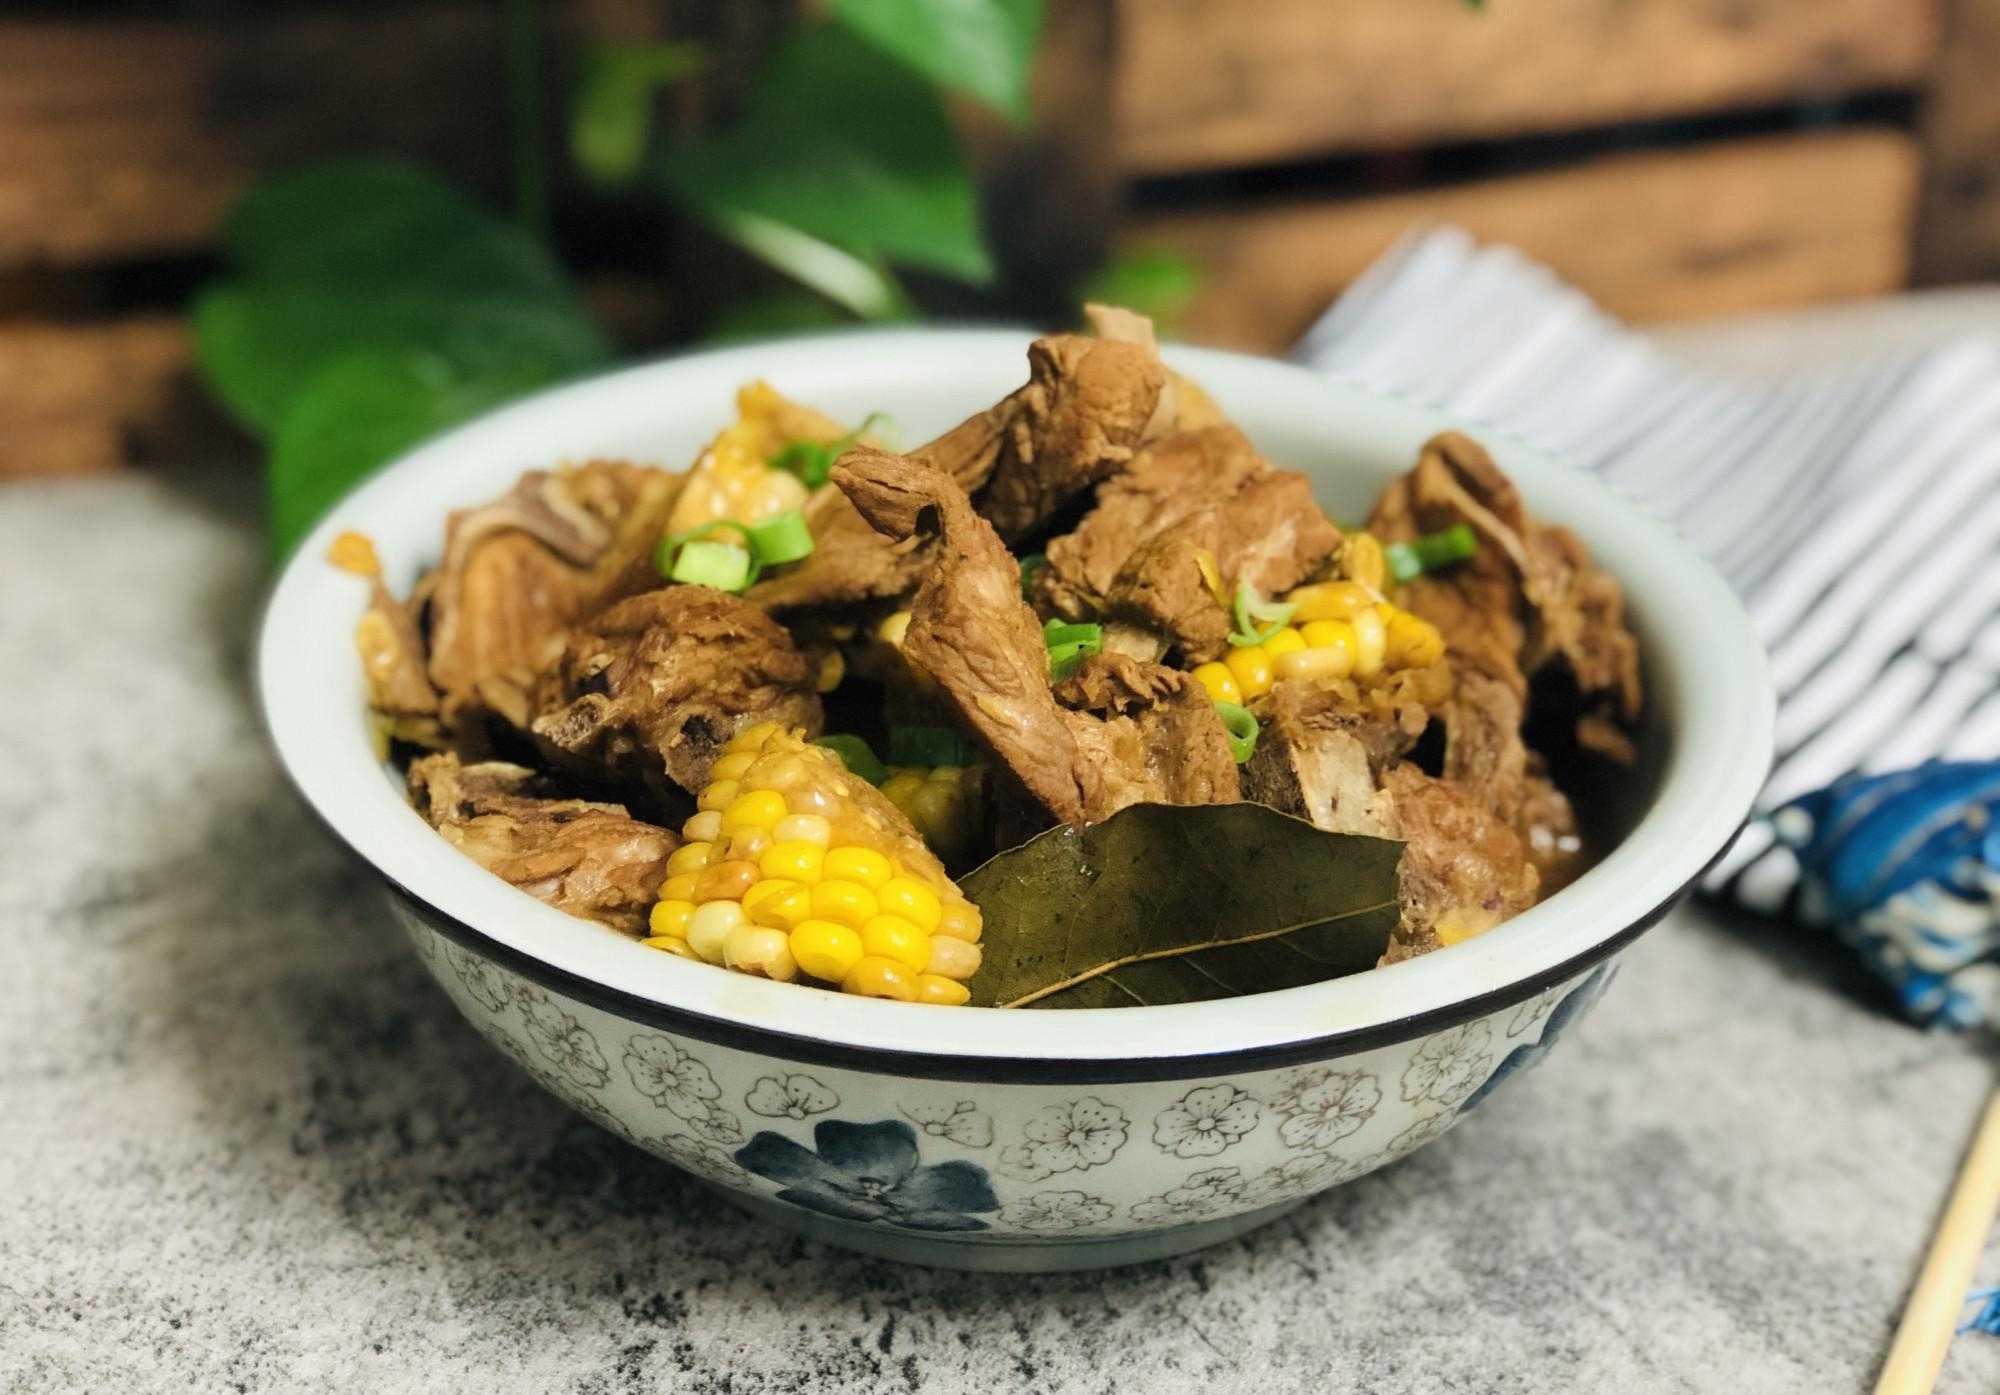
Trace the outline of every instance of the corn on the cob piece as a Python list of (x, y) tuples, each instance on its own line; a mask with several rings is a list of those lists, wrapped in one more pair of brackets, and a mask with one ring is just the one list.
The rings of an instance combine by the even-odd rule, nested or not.
[(683, 831), (688, 840), (671, 858), (645, 943), (669, 952), (782, 981), (807, 976), (856, 994), (950, 1005), (968, 1001), (963, 981), (979, 968), (981, 918), (891, 799), (842, 767), (837, 756), (770, 722), (741, 732), (718, 759)]
[(831, 418), (788, 400), (761, 380), (741, 387), (737, 395), (738, 420), (718, 433), (689, 473), (664, 530), (671, 535), (714, 521), (760, 522), (804, 505), (809, 491), (797, 476), (768, 462), (794, 440), (829, 442), (839, 439), (845, 429)]
[(880, 788), (883, 795), (907, 816), (929, 847), (948, 863), (958, 864), (971, 855), (984, 817), (984, 770), (978, 766), (941, 765), (933, 767), (892, 767), (890, 776)]

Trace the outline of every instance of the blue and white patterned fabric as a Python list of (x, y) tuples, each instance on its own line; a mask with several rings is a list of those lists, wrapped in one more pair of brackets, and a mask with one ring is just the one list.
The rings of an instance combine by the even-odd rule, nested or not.
[(1674, 526), (1736, 586), (1770, 650), (1780, 698), (1776, 763), (1753, 820), (1704, 888), (1762, 913), (1793, 913), (1833, 927), (1894, 987), (1913, 1019), (1944, 1026), (2000, 1022), (2000, 756), (2000, 338), (1967, 340), (1771, 381), (1740, 381), (1692, 370), (1520, 254), (1442, 227), (1414, 235), (1380, 261), (1312, 327), (1296, 352), (1304, 364), (1379, 390), (1437, 404), (1473, 425), (1497, 428), (1585, 468)]

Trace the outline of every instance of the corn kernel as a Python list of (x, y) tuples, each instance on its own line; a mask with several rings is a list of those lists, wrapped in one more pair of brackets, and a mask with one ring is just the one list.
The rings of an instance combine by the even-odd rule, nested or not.
[(1381, 670), (1386, 648), (1386, 628), (1379, 616), (1371, 609), (1355, 615), (1349, 622), (1357, 638), (1353, 671), (1357, 678), (1371, 678)]
[(850, 994), (908, 1002), (914, 1001), (917, 994), (917, 976), (902, 964), (890, 959), (863, 955), (842, 980), (842, 990)]
[(789, 931), (811, 917), (811, 888), (799, 882), (780, 879), (768, 879), (760, 882), (744, 895), (742, 901), (747, 917), (757, 924)]
[(979, 969), (983, 956), (979, 947), (964, 940), (939, 934), (931, 937), (929, 944), (929, 958), (923, 970), (928, 973), (961, 980), (969, 978)]
[(730, 969), (783, 982), (796, 978), (798, 969), (786, 931), (744, 923), (731, 930), (724, 940), (724, 965)]
[(690, 842), (683, 845), (670, 855), (666, 865), (666, 870), (670, 876), (686, 873), (698, 873), (708, 866), (713, 857), (713, 844), (706, 842)]
[(1274, 664), (1274, 676), (1279, 681), (1327, 682), (1347, 677), (1351, 669), (1351, 654), (1346, 650), (1325, 647), (1304, 649), (1281, 656)]
[(1381, 544), (1369, 533), (1356, 533), (1348, 536), (1343, 542), (1340, 557), (1341, 569), (1348, 579), (1378, 593), (1383, 589), (1387, 578), (1386, 558)]
[(1432, 623), (1406, 611), (1396, 610), (1388, 620), (1385, 660), (1392, 668), (1424, 668), (1436, 663), (1443, 657), (1445, 645), (1441, 632)]
[(658, 901), (649, 912), (648, 925), (652, 935), (684, 938), (688, 923), (696, 908), (694, 901), (683, 899)]
[(964, 984), (947, 977), (928, 973), (919, 975), (916, 982), (916, 1001), (935, 1005), (956, 1006), (964, 1005), (970, 999), (970, 992)]
[(758, 861), (763, 876), (797, 881), (810, 885), (820, 879), (826, 849), (815, 843), (800, 841), (776, 842)]
[(738, 902), (718, 900), (699, 905), (690, 919), (686, 939), (692, 949), (706, 962), (716, 964), (723, 963), (725, 942), (730, 932), (746, 922), (742, 906)]
[(881, 914), (873, 917), (860, 927), (861, 943), (866, 954), (893, 960), (915, 972), (923, 972), (929, 967), (932, 957), (931, 936), (903, 917), (890, 914)]
[[(767, 720), (743, 729), (730, 742), (731, 752), (749, 752), (754, 760), (756, 754), (769, 738), (778, 734), (783, 730), (779, 723)], [(715, 776), (710, 778), (737, 778), (733, 776)]]
[(780, 820), (788, 815), (783, 795), (771, 789), (760, 789), (742, 793), (723, 812), (724, 829), (753, 828), (768, 831)]
[(702, 811), (688, 818), (682, 828), (683, 836), (691, 842), (712, 842), (720, 837), (722, 828), (722, 814), (718, 811)]
[(912, 619), (911, 612), (907, 610), (900, 610), (884, 618), (877, 626), (876, 637), (893, 648), (901, 649)]
[(838, 648), (828, 651), (820, 661), (815, 678), (815, 690), (822, 694), (830, 693), (837, 689), (845, 678), (847, 666), (846, 659)]
[(1323, 621), (1310, 623), (1303, 631), (1310, 650), (1324, 651), (1334, 655), (1329, 672), (1335, 677), (1345, 677), (1352, 673), (1358, 649), (1357, 637), (1353, 625), (1346, 621)]
[(1436, 918), (1434, 930), (1441, 944), (1448, 947), (1462, 942), (1483, 933), (1499, 923), (1498, 913), (1475, 907), (1455, 907), (1447, 910)]
[(976, 944), (980, 940), (983, 923), (981, 912), (969, 901), (958, 897), (942, 905), (940, 920), (933, 933)]
[(899, 876), (889, 880), (876, 893), (880, 911), (885, 914), (901, 916), (929, 935), (941, 923), (942, 907), (938, 895), (928, 886), (914, 878)]
[(699, 962), (699, 956), (694, 952), (685, 939), (677, 936), (653, 936), (642, 939), (640, 943), (646, 947), (662, 951), (676, 956), (693, 960)]
[(905, 811), (929, 845), (938, 850), (955, 849), (971, 830), (963, 825), (964, 802), (958, 785), (933, 779), (927, 781), (911, 795)]
[(790, 947), (795, 961), (805, 973), (822, 980), (839, 984), (863, 957), (862, 938), (854, 929), (833, 921), (806, 919), (791, 930)]
[(670, 876), (664, 880), (659, 891), (660, 900), (679, 900), (692, 902), (694, 898), (693, 893), (700, 874), (691, 872)]
[(761, 861), (762, 854), (772, 846), (774, 841), (771, 834), (762, 829), (751, 827), (740, 827), (730, 830), (725, 847), (724, 854), (728, 859), (755, 862)]
[(822, 815), (810, 814), (788, 814), (771, 828), (771, 836), (774, 842), (808, 842), (824, 847), (831, 841), (832, 828), (829, 820)]
[(697, 808), (703, 811), (725, 811), (735, 800), (739, 793), (739, 782), (735, 779), (718, 779), (703, 790), (697, 801)]
[(1295, 652), (1305, 647), (1305, 642), (1299, 630), (1288, 625), (1263, 642), (1262, 646), (1273, 661), (1288, 653)]
[(757, 760), (757, 752), (745, 750), (731, 750), (713, 762), (708, 777), (709, 781), (724, 780), (740, 780), (743, 775)]
[[(1332, 581), (1303, 586), (1293, 591), (1286, 599), (1296, 607), (1293, 620), (1301, 624), (1344, 620), (1372, 604), (1375, 598), (1367, 589), (1352, 581)], [(1309, 647), (1313, 643), (1308, 635), (1306, 642)]]
[(712, 864), (697, 875), (694, 894), (692, 898), (698, 905), (721, 900), (738, 901), (758, 881), (760, 870), (756, 863), (745, 860), (725, 860)]
[(850, 846), (831, 849), (825, 857), (823, 875), (830, 879), (836, 878), (860, 884), (872, 891), (878, 889), (896, 874), (897, 869), (887, 856), (870, 848)]
[(855, 881), (829, 879), (821, 881), (812, 888), (811, 897), (812, 911), (815, 918), (835, 921), (859, 929), (878, 913), (877, 896), (868, 888)]
[(919, 768), (903, 770), (891, 776), (881, 787), (882, 794), (899, 808), (906, 808), (909, 799), (925, 782), (925, 773)]
[(1207, 691), (1212, 701), (1241, 704), (1243, 695), (1234, 675), (1227, 666), (1219, 662), (1206, 662), (1194, 669), (1192, 675)]
[(840, 811), (838, 801), (824, 791), (814, 786), (806, 785), (786, 791), (787, 807), (794, 816), (817, 816), (830, 821), (831, 816)]
[(1234, 678), (1244, 698), (1253, 699), (1267, 693), (1272, 685), (1273, 673), (1270, 657), (1260, 644), (1233, 648), (1223, 661)]

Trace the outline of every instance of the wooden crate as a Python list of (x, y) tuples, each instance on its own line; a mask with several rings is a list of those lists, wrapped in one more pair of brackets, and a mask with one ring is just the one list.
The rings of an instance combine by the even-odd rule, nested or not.
[[(1187, 326), (1194, 338), (1280, 349), (1377, 254), (1415, 223), (1446, 218), (1542, 257), (1620, 314), (1652, 320), (1868, 294), (2000, 268), (2000, 0), (1490, 0), (1475, 14), (1457, 0), (1053, 0), (1038, 93), (1043, 122), (1024, 137), (974, 123), (1004, 266), (1042, 270), (1048, 294), (1013, 311), (1054, 314), (1073, 279), (1108, 245), (1171, 246), (1204, 262), (1209, 278)], [(176, 303), (212, 251), (219, 217), (261, 171), (317, 155), (390, 150), (424, 159), (491, 190), (503, 163), (497, 7), (484, 0), (404, 0), (354, 9), (330, 0), (278, 8), (201, 0), (196, 21), (133, 6), (0, 17), (0, 476), (100, 468), (183, 441), (194, 391)], [(716, 53), (753, 54), (796, 7), (792, 0), (691, 7), (646, 0), (556, 0), (557, 71), (577, 34), (657, 37), (696, 25)], [(593, 288), (642, 337), (662, 333), (677, 290), (625, 274)], [(1470, 144), (1511, 172), (1436, 184), (1421, 151)], [(1827, 129), (1723, 138), (1746, 113), (1805, 107), (1827, 114)], [(741, 81), (742, 62), (725, 61), (675, 109), (690, 120)], [(1589, 158), (1569, 157), (1563, 134), (1592, 130)], [(1918, 122), (1898, 121), (1897, 102), (1922, 105)]]

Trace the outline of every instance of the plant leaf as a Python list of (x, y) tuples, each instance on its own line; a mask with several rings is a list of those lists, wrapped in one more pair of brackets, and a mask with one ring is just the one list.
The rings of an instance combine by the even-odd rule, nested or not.
[(981, 1005), (1075, 1007), (1190, 1002), (1298, 986), (1374, 967), (1398, 919), (1397, 874), (1401, 843), (1361, 835), (1329, 833), (1264, 805), (1240, 803), (1217, 805), (1135, 805), (1080, 831), (1060, 826), (988, 861), (960, 882), (985, 917), (984, 965), (969, 985)]
[(731, 342), (816, 331), (855, 324), (850, 314), (816, 294), (802, 290), (777, 292), (733, 302), (721, 309), (705, 328), (703, 339), (712, 342)]
[(245, 424), (267, 435), (278, 432), (295, 398), (329, 361), (354, 350), (422, 349), (454, 363), (464, 372), (490, 371), (502, 381), (529, 385), (571, 375), (606, 359), (609, 351), (600, 331), (578, 311), (532, 299), (459, 296), (423, 289), (348, 293), (314, 287), (250, 284), (215, 288), (199, 297), (193, 312), (196, 347), (205, 376)]
[(1020, 123), (1027, 120), (1029, 75), (1044, 16), (1043, 0), (834, 0), (833, 15), (894, 59), (935, 82), (962, 91), (998, 109)]
[(1137, 248), (1116, 254), (1084, 282), (1079, 299), (1125, 307), (1152, 319), (1162, 335), (1174, 333), (1202, 285), (1202, 268), (1178, 254), (1160, 249)]
[(963, 153), (935, 91), (909, 70), (883, 62), (878, 51), (840, 25), (819, 24), (794, 35), (779, 49), (752, 88), (743, 119), (713, 137), (674, 144), (655, 163), (656, 176), (674, 198), (726, 229), (732, 216), (750, 215), (798, 230), (862, 259), (906, 264), (977, 283), (988, 281), (994, 269), (981, 237), (974, 188)]
[(280, 555), (289, 552), (327, 509), (374, 468), (425, 439), (535, 385), (539, 381), (527, 367), (511, 377), (491, 363), (476, 372), (435, 353), (407, 347), (356, 350), (325, 363), (295, 396), (273, 441), (268, 477), (268, 502), (273, 545)]
[(640, 170), (652, 129), (653, 99), (660, 90), (699, 65), (705, 56), (699, 47), (689, 43), (601, 44), (583, 55), (579, 82), (571, 110), (569, 131), (571, 154), (585, 174), (601, 183), (616, 184), (631, 179)]

